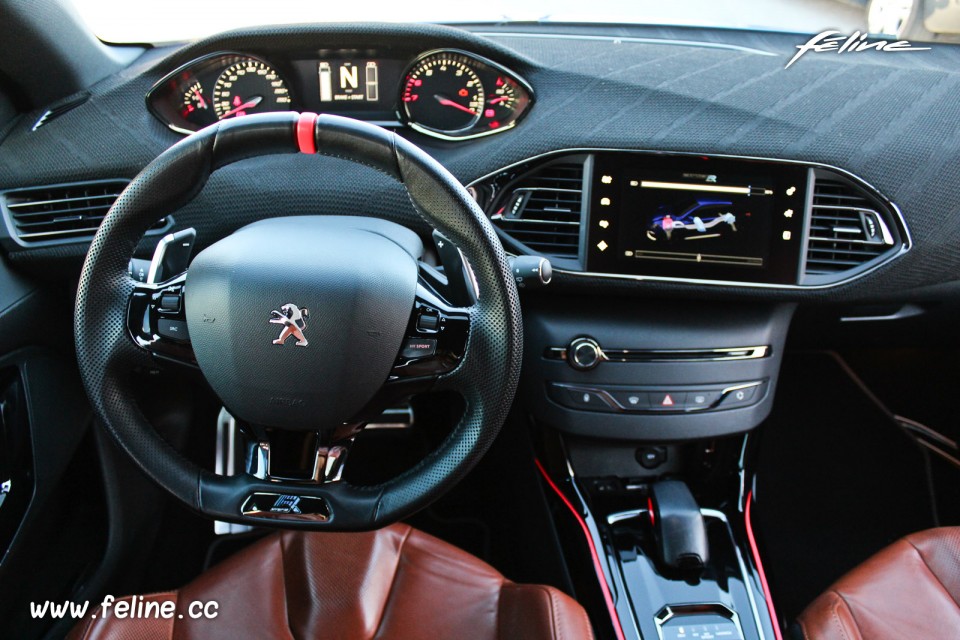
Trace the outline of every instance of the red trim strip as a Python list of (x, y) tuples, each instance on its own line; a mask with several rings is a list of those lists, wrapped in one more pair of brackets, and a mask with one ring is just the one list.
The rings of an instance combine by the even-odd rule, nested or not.
[(535, 464), (547, 483), (575, 517), (585, 537), (589, 547), (594, 567), (618, 640), (624, 640), (623, 632), (612, 596), (604, 574), (598, 553), (589, 530), (582, 516), (565, 495), (556, 485), (549, 476), (539, 460), (535, 458)]
[(754, 562), (757, 568), (766, 603), (773, 627), (777, 640), (783, 640), (783, 638), (771, 594), (765, 574), (752, 528), (751, 518), (752, 490), (747, 495), (745, 507), (745, 525), (747, 536)]
[(318, 114), (310, 112), (304, 112), (300, 114), (296, 124), (296, 136), (299, 149), (301, 153), (312, 154), (317, 153), (315, 127)]

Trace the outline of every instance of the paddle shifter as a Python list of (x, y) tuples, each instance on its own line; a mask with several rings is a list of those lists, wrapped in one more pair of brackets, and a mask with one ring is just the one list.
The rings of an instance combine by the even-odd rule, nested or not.
[(652, 485), (653, 519), (654, 532), (661, 561), (668, 567), (685, 571), (701, 571), (709, 559), (709, 555), (705, 523), (698, 505), (686, 484), (678, 480), (662, 480)]

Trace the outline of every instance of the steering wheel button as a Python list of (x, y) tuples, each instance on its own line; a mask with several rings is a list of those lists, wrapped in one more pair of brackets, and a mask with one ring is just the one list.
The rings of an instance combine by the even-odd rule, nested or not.
[(440, 319), (438, 315), (425, 313), (419, 316), (417, 323), (417, 330), (423, 332), (435, 332), (439, 329)]
[(437, 340), (432, 338), (408, 338), (401, 353), (402, 357), (408, 359), (415, 359), (433, 356), (436, 352), (437, 346)]
[(158, 320), (157, 329), (158, 333), (161, 337), (180, 342), (189, 342), (189, 336), (186, 322), (184, 321), (162, 318)]
[(163, 294), (160, 299), (159, 304), (159, 310), (162, 312), (179, 312), (181, 303), (179, 294)]

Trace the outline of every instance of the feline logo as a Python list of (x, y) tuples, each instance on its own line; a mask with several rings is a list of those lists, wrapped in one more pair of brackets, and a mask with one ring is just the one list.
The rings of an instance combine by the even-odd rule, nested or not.
[(872, 50), (886, 53), (920, 51), (928, 51), (930, 47), (918, 47), (905, 40), (890, 41), (886, 40), (869, 41), (868, 34), (855, 31), (852, 35), (846, 36), (835, 30), (828, 30), (815, 35), (802, 45), (796, 45), (798, 51), (784, 67), (788, 68), (809, 51), (816, 53), (833, 52), (838, 54), (857, 53)]
[(306, 321), (309, 316), (309, 312), (307, 308), (302, 309), (295, 305), (288, 303), (280, 307), (280, 311), (274, 309), (271, 313), (270, 323), (284, 325), (277, 340), (273, 340), (273, 344), (282, 346), (291, 335), (297, 339), (296, 346), (305, 347), (309, 345), (308, 341), (303, 333), (307, 326)]

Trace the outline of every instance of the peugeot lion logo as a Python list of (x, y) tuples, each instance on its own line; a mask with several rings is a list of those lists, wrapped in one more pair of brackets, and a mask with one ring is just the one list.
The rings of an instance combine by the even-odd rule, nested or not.
[(283, 325), (283, 328), (278, 338), (272, 341), (274, 345), (283, 345), (290, 336), (294, 336), (297, 339), (296, 346), (304, 347), (308, 346), (308, 341), (303, 332), (307, 328), (306, 320), (309, 316), (309, 312), (307, 308), (301, 309), (296, 305), (288, 303), (281, 306), (279, 311), (274, 309), (271, 313), (272, 317), (269, 321), (270, 323)]

